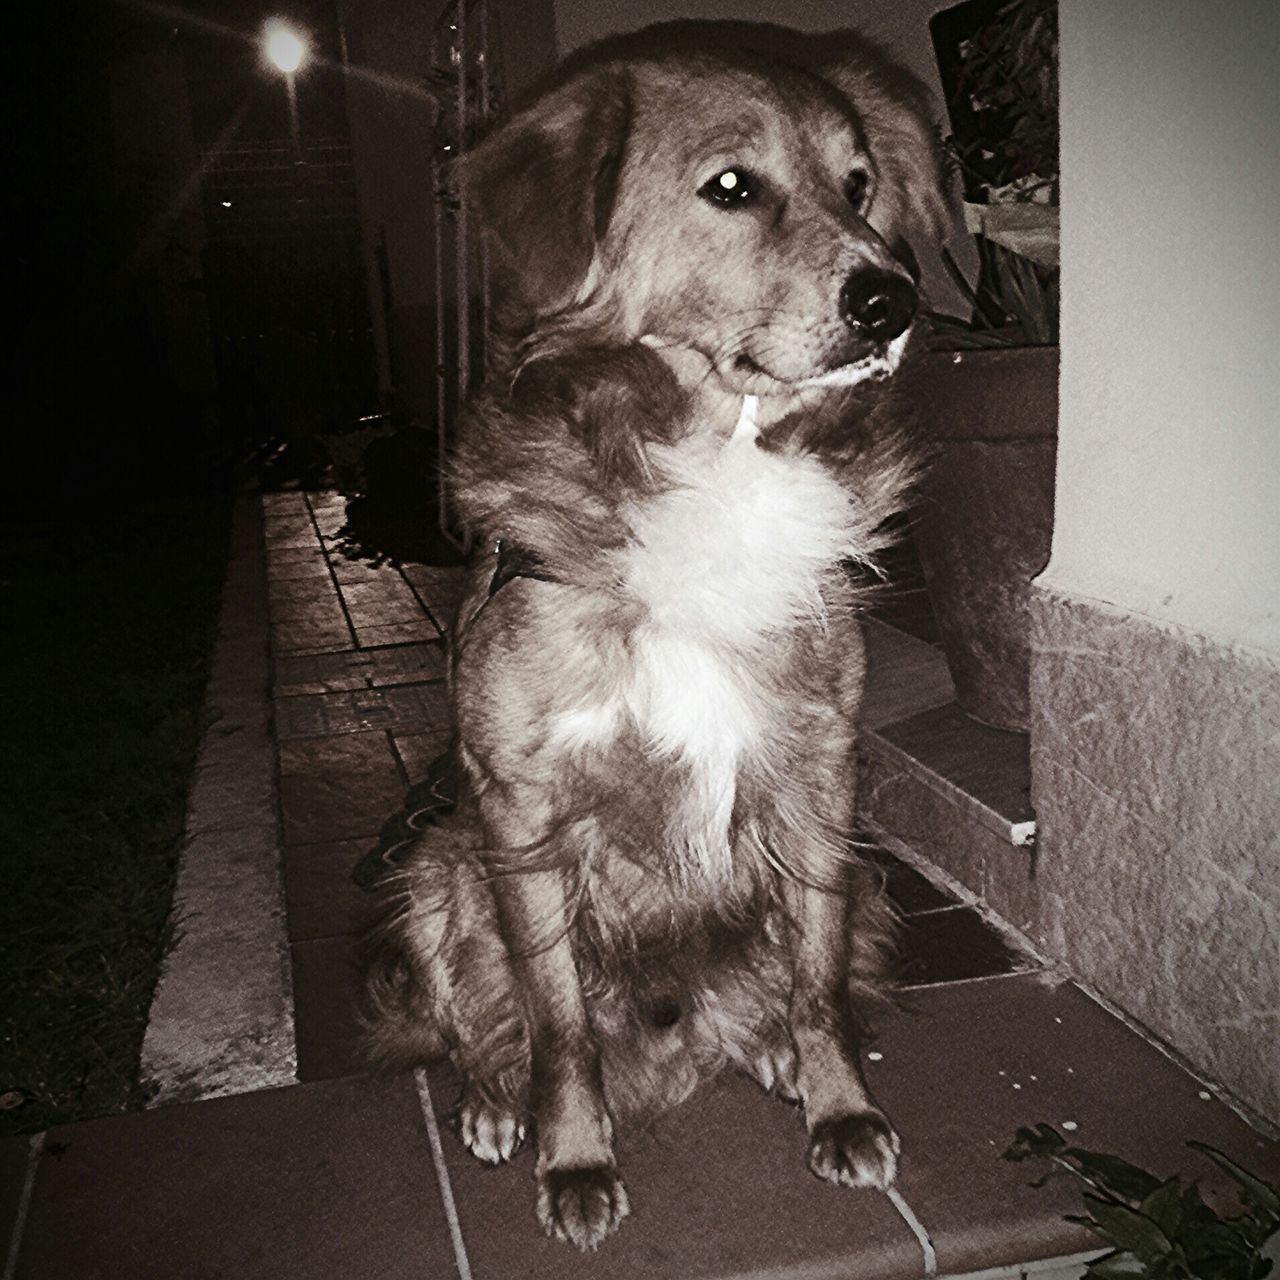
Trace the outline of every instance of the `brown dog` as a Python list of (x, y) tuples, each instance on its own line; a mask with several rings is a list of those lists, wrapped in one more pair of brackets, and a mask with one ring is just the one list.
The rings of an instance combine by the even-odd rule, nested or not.
[(911, 475), (910, 457), (886, 421), (884, 384), (909, 342), (916, 305), (911, 247), (940, 237), (948, 218), (931, 130), (912, 85), (851, 35), (807, 38), (772, 28), (689, 22), (610, 41), (572, 59), (546, 91), (496, 130), (464, 163), (467, 199), (493, 248), (501, 301), (494, 367), (462, 426), (452, 462), (453, 501), (480, 548), (453, 639), (451, 674), (460, 793), (456, 812), (423, 837), (404, 867), (371, 983), (373, 1046), (385, 1060), (419, 1061), (448, 1052), (462, 1075), (460, 1135), (482, 1161), (506, 1161), (536, 1125), (538, 1216), (547, 1231), (591, 1249), (629, 1212), (613, 1151), (613, 1120), (676, 1102), (724, 1064), (803, 1104), (813, 1172), (833, 1182), (884, 1187), (893, 1180), (899, 1141), (863, 1086), (856, 1048), (861, 1012), (878, 993), (889, 918), (877, 886), (849, 852), (863, 655), (846, 561), (869, 562)]

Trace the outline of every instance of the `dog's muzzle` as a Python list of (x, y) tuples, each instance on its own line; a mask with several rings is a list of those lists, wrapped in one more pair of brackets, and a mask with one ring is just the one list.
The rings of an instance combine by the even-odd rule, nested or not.
[(913, 320), (917, 306), (917, 293), (910, 279), (902, 275), (876, 268), (865, 268), (851, 274), (842, 287), (839, 297), (840, 316), (857, 337), (879, 344), (887, 343), (902, 334)]

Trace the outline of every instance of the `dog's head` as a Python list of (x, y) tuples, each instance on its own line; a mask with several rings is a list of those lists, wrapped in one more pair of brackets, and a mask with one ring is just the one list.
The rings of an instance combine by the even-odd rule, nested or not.
[(768, 395), (814, 385), (846, 385), (893, 370), (917, 310), (914, 247), (943, 239), (951, 223), (938, 151), (919, 88), (853, 36), (803, 37), (778, 29), (732, 24), (674, 24), (608, 43), (568, 64), (555, 86), (492, 133), (466, 161), (463, 174), (469, 205), (491, 239), (505, 290), (519, 302), (529, 328), (586, 328), (619, 343), (645, 338), (700, 352), (730, 390)]

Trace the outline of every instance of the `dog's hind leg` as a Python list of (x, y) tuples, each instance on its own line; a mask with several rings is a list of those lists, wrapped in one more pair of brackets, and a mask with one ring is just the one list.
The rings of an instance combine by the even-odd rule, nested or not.
[(468, 1150), (484, 1163), (497, 1164), (514, 1156), (526, 1134), (529, 1084), (529, 1047), (510, 959), (498, 929), (493, 897), (477, 862), (467, 857), (440, 858), (449, 833), (431, 832), (409, 860), (402, 875), (400, 899), (370, 976), (369, 993), (376, 1014), (369, 1022), (371, 1049), (383, 1062), (420, 1063), (448, 1053), (463, 1079), (456, 1115), (459, 1133)]

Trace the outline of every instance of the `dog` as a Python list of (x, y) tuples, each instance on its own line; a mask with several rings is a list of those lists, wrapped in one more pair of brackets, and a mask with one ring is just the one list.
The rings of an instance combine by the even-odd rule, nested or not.
[(491, 366), (458, 431), (450, 462), (451, 499), (476, 548), (449, 653), (458, 801), (398, 866), (368, 985), (370, 1050), (384, 1063), (421, 1063), (448, 1053), (463, 1080), (456, 1118), (463, 1143), (485, 1163), (506, 1162), (536, 1132), (536, 1213), (546, 1233), (593, 1250), (630, 1212), (614, 1151), (614, 1125), (675, 1104), (723, 1067), (740, 1069), (804, 1110), (810, 1170), (832, 1183), (889, 1188), (900, 1141), (868, 1093), (857, 1062), (865, 1015), (882, 996), (892, 917), (875, 876), (852, 852), (856, 733), (865, 664), (849, 562), (872, 565), (915, 469), (889, 394), (918, 317), (916, 252), (942, 240), (952, 216), (923, 92), (867, 42), (848, 34), (812, 37), (752, 24), (683, 22), (609, 40), (569, 59), (547, 87), (498, 126), (460, 163), (467, 210), (489, 245), (496, 301)]

